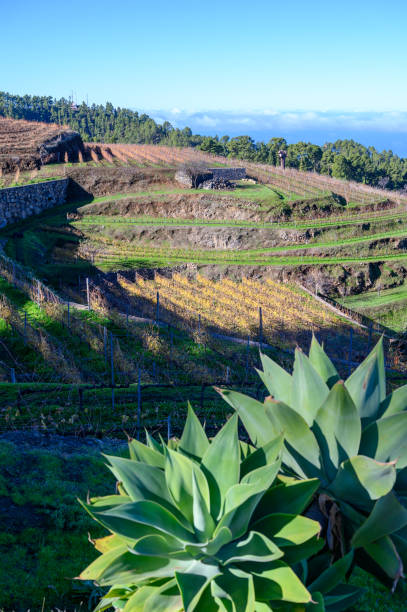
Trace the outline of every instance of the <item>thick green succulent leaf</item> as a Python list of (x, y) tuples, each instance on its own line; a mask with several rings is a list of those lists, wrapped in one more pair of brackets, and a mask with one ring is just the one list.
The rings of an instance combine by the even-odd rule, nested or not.
[(213, 595), (216, 601), (219, 600), (224, 604), (226, 610), (236, 612), (253, 612), (255, 604), (255, 593), (253, 579), (251, 575), (235, 568), (230, 568), (216, 578), (211, 586)]
[(137, 440), (132, 439), (129, 443), (130, 458), (144, 463), (164, 469), (164, 456), (159, 452), (153, 449)]
[(316, 535), (302, 544), (299, 544), (287, 546), (280, 545), (281, 549), (284, 553), (284, 561), (291, 567), (300, 562), (306, 560), (320, 552), (325, 547), (325, 541), (323, 537)]
[(161, 454), (164, 454), (164, 447), (151, 436), (147, 430), (145, 430), (146, 439), (146, 443), (149, 448)]
[(268, 490), (262, 498), (257, 507), (253, 518), (256, 520), (269, 514), (271, 509), (275, 512), (279, 513), (296, 514), (301, 514), (311, 502), (313, 497), (319, 486), (319, 479), (310, 479), (308, 480), (299, 480), (288, 483), (277, 484)]
[(335, 479), (328, 488), (338, 500), (343, 499), (351, 504), (367, 508), (370, 508), (370, 501), (375, 500), (385, 495), (391, 491), (394, 485), (396, 478), (396, 471), (393, 463), (382, 463), (365, 456), (360, 455), (344, 461), (339, 468), (338, 473)]
[(161, 535), (153, 535), (140, 538), (131, 548), (131, 553), (147, 556), (158, 556), (163, 557), (165, 556), (181, 558), (185, 558), (185, 553), (183, 549), (183, 542), (167, 534)]
[(171, 501), (167, 487), (165, 477), (163, 470), (155, 466), (129, 459), (105, 455), (111, 465), (107, 465), (118, 481), (122, 483), (127, 493), (133, 501), (139, 501), (147, 499), (154, 501), (171, 503)]
[(211, 502), (207, 499), (199, 485), (195, 472), (193, 470), (192, 477), (193, 513), (193, 523), (196, 535), (201, 540), (208, 540), (213, 533), (215, 528), (215, 523), (210, 513), (209, 507)]
[(192, 612), (195, 608), (208, 584), (221, 573), (220, 567), (216, 564), (205, 563), (198, 561), (194, 561), (188, 566), (184, 567), (182, 571), (176, 571), (175, 576), (182, 599), (185, 612)]
[[(239, 485), (244, 488), (238, 493), (241, 497), (239, 503), (228, 512), (223, 515), (215, 530), (215, 536), (225, 527), (231, 530), (234, 538), (238, 538), (244, 535), (247, 530), (254, 511), (256, 507), (263, 495), (263, 491), (259, 491), (259, 487), (256, 485)], [(233, 498), (237, 501), (238, 495), (234, 494)]]
[(339, 381), (340, 377), (335, 367), (314, 335), (313, 334), (309, 355), (309, 361), (329, 388), (332, 388), (335, 383)]
[(256, 452), (256, 448), (252, 445), (241, 440), (239, 440), (241, 462), (244, 462), (252, 453)]
[(233, 415), (217, 434), (204, 454), (202, 458), (201, 466), (209, 485), (210, 495), (210, 507), (212, 516), (216, 519), (219, 515), (227, 492), (230, 488), (239, 482), (240, 472), (240, 450), (237, 427), (238, 423), (238, 419), (237, 415)]
[(89, 507), (100, 510), (104, 510), (124, 504), (132, 501), (130, 497), (126, 495), (109, 495), (111, 496), (96, 497), (90, 498), (89, 503)]
[(267, 603), (266, 602), (262, 602), (256, 601), (255, 604), (254, 612), (273, 612), (273, 608)]
[(401, 412), (407, 409), (407, 384), (395, 390), (390, 394), (381, 402), (378, 413), (377, 418), (385, 418)]
[(254, 470), (248, 473), (241, 479), (240, 483), (231, 488), (226, 495), (225, 502), (225, 509), (230, 509), (236, 503), (231, 503), (231, 500), (238, 489), (244, 485), (255, 485), (258, 491), (264, 491), (269, 488), (274, 481), (281, 466), (281, 460), (279, 459)]
[(265, 466), (254, 471), (248, 474), (245, 478), (252, 477), (252, 482), (243, 482), (231, 488), (227, 493), (225, 498), (224, 511), (222, 518), (217, 527), (215, 533), (224, 526), (229, 527), (232, 531), (235, 537), (242, 535), (246, 529), (257, 505), (264, 493), (272, 484), (280, 468), (281, 462), (277, 461), (269, 466)]
[(185, 550), (189, 553), (194, 557), (200, 557), (204, 554), (207, 556), (216, 556), (219, 550), (234, 539), (234, 537), (230, 529), (226, 527), (221, 527), (216, 533), (212, 539), (206, 543), (201, 543), (193, 545), (191, 544), (186, 545)]
[(365, 589), (346, 584), (339, 585), (324, 597), (326, 612), (340, 612), (351, 609), (353, 605), (357, 602), (364, 593)]
[(306, 517), (283, 513), (273, 513), (252, 524), (252, 529), (260, 532), (273, 540), (274, 543), (281, 548), (292, 546), (296, 546), (305, 542), (320, 533), (321, 528), (318, 522)]
[(93, 544), (96, 549), (97, 550), (102, 553), (109, 552), (109, 551), (121, 546), (134, 546), (135, 540), (126, 539), (116, 534), (112, 534), (92, 541)]
[(263, 353), (260, 353), (261, 362), (262, 362), (263, 371), (257, 370), (259, 375), (272, 397), (289, 405), (291, 401), (292, 379), (291, 375), (279, 365)]
[(96, 607), (93, 612), (103, 612), (107, 610), (111, 610), (112, 606), (113, 608), (122, 610), (125, 606), (130, 597), (134, 594), (136, 588), (120, 587), (111, 587), (108, 591), (102, 598), (99, 603)]
[(162, 585), (158, 586), (141, 586), (136, 592), (128, 601), (122, 612), (146, 612), (150, 610), (156, 612), (182, 612), (183, 608), (182, 600), (178, 588), (177, 584), (175, 579), (168, 581)]
[(209, 487), (204, 474), (196, 463), (187, 456), (173, 450), (167, 449), (165, 453), (165, 480), (172, 499), (177, 508), (188, 520), (191, 525), (193, 522), (193, 506), (194, 502), (193, 491), (193, 473), (197, 480), (201, 495), (208, 507), (210, 503)]
[(375, 504), (372, 511), (364, 522), (353, 535), (351, 542), (354, 548), (363, 547), (372, 542), (378, 539), (391, 534), (407, 526), (407, 509), (398, 500), (392, 491), (385, 496), (380, 498)]
[(376, 346), (366, 358), (356, 369), (348, 379), (345, 384), (357, 408), (361, 418), (375, 419), (378, 415), (380, 405), (386, 396), (386, 380), (385, 376), (383, 343), (381, 338)]
[(311, 599), (310, 594), (298, 577), (289, 566), (279, 559), (269, 565), (268, 569), (261, 571), (256, 571), (256, 564), (245, 564), (245, 570), (253, 572), (253, 576), (256, 596), (260, 601), (269, 601), (273, 609), (273, 600), (307, 604)]
[(273, 438), (279, 434), (274, 434), (269, 420), (266, 414), (264, 404), (253, 398), (235, 391), (219, 389), (218, 390), (225, 401), (235, 409), (243, 424), (252, 442), (256, 447), (263, 446)]
[(283, 451), (283, 462), (301, 478), (311, 478), (318, 477), (323, 478), (321, 467), (319, 446), (315, 437), (306, 421), (300, 414), (290, 407), (280, 402), (273, 400), (269, 400), (265, 402), (265, 411), (271, 425), (270, 429), (273, 437), (283, 433), (285, 440), (285, 447)]
[(201, 460), (209, 446), (209, 441), (201, 424), (188, 401), (188, 412), (186, 421), (182, 435), (178, 446), (178, 450), (196, 460)]
[(360, 454), (373, 457), (378, 461), (386, 462), (391, 461), (397, 461), (396, 466), (397, 470), (407, 467), (407, 412), (402, 412), (386, 417), (372, 423), (367, 427), (363, 431), (360, 449)]
[(403, 567), (406, 568), (407, 566), (407, 529), (404, 528), (392, 534), (391, 538), (403, 563)]
[(195, 606), (193, 612), (227, 612), (227, 610), (225, 609), (216, 602), (212, 594), (212, 590), (211, 588), (214, 583), (215, 582), (211, 581), (202, 593), (200, 598), (198, 602)]
[(312, 602), (308, 603), (305, 609), (308, 612), (326, 612), (325, 602), (322, 593), (316, 592), (312, 592)]
[(127, 544), (122, 544), (124, 545), (114, 547), (114, 548), (109, 550), (98, 557), (84, 570), (81, 573), (77, 578), (84, 580), (98, 580), (103, 573), (115, 560), (123, 555), (128, 552), (128, 548)]
[(280, 455), (283, 449), (284, 439), (282, 434), (272, 439), (269, 442), (252, 453), (241, 463), (241, 479), (250, 472), (264, 466), (273, 463)]
[(333, 386), (324, 402), (318, 411), (314, 422), (313, 431), (318, 441), (322, 456), (323, 465), (329, 481), (334, 479), (341, 462), (358, 454), (361, 436), (361, 422), (356, 407), (343, 382), (339, 381)]
[(316, 414), (328, 395), (329, 391), (328, 387), (320, 375), (315, 369), (306, 355), (300, 350), (296, 348), (292, 381), (292, 393), (290, 406), (306, 421), (309, 426), (313, 424)]
[(223, 547), (216, 555), (221, 562), (227, 565), (232, 563), (245, 562), (250, 562), (265, 563), (273, 561), (282, 557), (283, 553), (273, 541), (262, 533), (255, 531), (250, 531), (245, 539), (232, 542)]
[(92, 514), (100, 520), (110, 530), (128, 538), (137, 539), (146, 535), (155, 535), (163, 532), (181, 540), (192, 543), (196, 542), (195, 535), (188, 529), (184, 527), (175, 515), (162, 506), (155, 502), (145, 501), (140, 501), (122, 505), (106, 511), (98, 512), (93, 511)]
[(362, 563), (361, 566), (371, 573), (375, 574), (374, 567), (376, 565), (390, 578), (394, 581), (397, 581), (403, 574), (403, 564), (392, 538), (385, 536), (387, 537), (380, 538), (364, 546), (364, 550), (371, 559), (373, 565), (366, 566)]
[(345, 578), (351, 567), (353, 559), (353, 550), (334, 563), (319, 575), (308, 587), (311, 592), (318, 591), (324, 594), (326, 594), (339, 585)]
[[(82, 506), (90, 515), (97, 522), (110, 531), (114, 532), (121, 537), (127, 540), (136, 540), (147, 535), (160, 534), (160, 531), (150, 526), (144, 525), (140, 523), (136, 523), (132, 520), (128, 520), (125, 518), (121, 518), (117, 519), (109, 514), (105, 517), (105, 512), (114, 511), (118, 508), (129, 505), (132, 503), (129, 497), (129, 502), (122, 504), (118, 504), (107, 506), (103, 506), (100, 500), (100, 505), (92, 504), (85, 504), (82, 500), (78, 500)], [(117, 524), (117, 530), (115, 527)], [(118, 497), (122, 496), (114, 496)]]
[(106, 553), (97, 559), (85, 570), (81, 573), (80, 578), (84, 580), (93, 580), (102, 586), (130, 584), (134, 585), (148, 578), (173, 577), (175, 571), (181, 567), (185, 567), (190, 564), (190, 560), (185, 561), (160, 557), (152, 557), (137, 555), (133, 554), (127, 550), (119, 554), (117, 548), (116, 550)]
[[(396, 483), (395, 487), (398, 493), (401, 498), (405, 498), (403, 503), (407, 506), (407, 468), (405, 468), (401, 470), (397, 470), (397, 476)], [(397, 469), (397, 465), (396, 463), (396, 467)]]

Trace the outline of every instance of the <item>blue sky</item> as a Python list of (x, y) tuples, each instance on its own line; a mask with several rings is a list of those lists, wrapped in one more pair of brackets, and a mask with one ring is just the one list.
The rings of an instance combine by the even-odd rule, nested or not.
[[(405, 130), (407, 105), (407, 47), (405, 43), (405, 25), (407, 21), (407, 3), (402, 0), (389, 0), (385, 3), (374, 0), (342, 0), (338, 2), (289, 0), (285, 2), (273, 0), (191, 2), (99, 0), (60, 2), (15, 0), (1, 5), (0, 68), (0, 89), (16, 93), (45, 94), (68, 97), (73, 89), (78, 100), (103, 103), (108, 100), (116, 105), (152, 111), (157, 115), (176, 116), (207, 113), (207, 123), (223, 117), (226, 111), (234, 118), (276, 117), (273, 126), (287, 129), (287, 116), (292, 114), (306, 126), (322, 117), (322, 129), (328, 128), (329, 121), (349, 119), (349, 130), (356, 129), (351, 120), (354, 112), (369, 113), (369, 117), (391, 125), (390, 131)], [(220, 133), (228, 132), (219, 123), (213, 128)]]

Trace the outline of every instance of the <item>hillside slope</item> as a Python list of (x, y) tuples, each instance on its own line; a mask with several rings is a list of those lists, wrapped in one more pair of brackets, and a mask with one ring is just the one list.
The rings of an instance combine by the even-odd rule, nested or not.
[(61, 161), (77, 161), (79, 152), (83, 150), (83, 144), (80, 135), (66, 127), (54, 124), (42, 123), (0, 117), (0, 170), (5, 173), (39, 168), (43, 164)]

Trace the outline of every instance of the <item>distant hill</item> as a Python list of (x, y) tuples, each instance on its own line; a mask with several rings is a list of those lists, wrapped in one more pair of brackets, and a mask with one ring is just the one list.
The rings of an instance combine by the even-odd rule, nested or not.
[(109, 101), (104, 105), (89, 105), (84, 102), (78, 105), (64, 98), (58, 100), (48, 96), (19, 96), (0, 91), (0, 116), (68, 126), (79, 133), (84, 142), (147, 144), (159, 144), (170, 146), (199, 148), (207, 153), (271, 165), (279, 165), (278, 150), (283, 149), (287, 150), (286, 166), (297, 170), (310, 171), (340, 179), (350, 180), (385, 189), (407, 190), (407, 159), (402, 158), (390, 151), (379, 152), (372, 146), (368, 147), (349, 139), (326, 142), (323, 146), (301, 141), (290, 145), (283, 137), (273, 137), (267, 142), (256, 142), (248, 135), (215, 137), (193, 134), (189, 126), (182, 129), (174, 128), (167, 120), (160, 125), (147, 115), (126, 108), (114, 107)]

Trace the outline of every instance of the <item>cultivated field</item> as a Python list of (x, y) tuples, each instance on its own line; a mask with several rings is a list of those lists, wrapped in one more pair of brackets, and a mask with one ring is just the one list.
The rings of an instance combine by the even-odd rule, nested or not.
[[(101, 494), (108, 492), (98, 456), (100, 450), (120, 449), (126, 435), (143, 439), (145, 426), (155, 437), (180, 436), (184, 422), (186, 400), (190, 400), (209, 436), (213, 437), (232, 412), (212, 386), (226, 386), (263, 400), (268, 393), (254, 371), (260, 367), (259, 349), (290, 370), (296, 345), (307, 351), (313, 333), (323, 342), (341, 377), (346, 379), (383, 333), (389, 390), (405, 382), (407, 375), (406, 346), (397, 332), (406, 330), (404, 278), (407, 274), (406, 198), (315, 175), (244, 163), (251, 180), (239, 182), (233, 191), (184, 190), (173, 178), (180, 163), (203, 160), (211, 166), (244, 162), (212, 157), (194, 150), (138, 145), (90, 145), (80, 163), (51, 164), (4, 180), (21, 184), (68, 175), (72, 180), (68, 203), (0, 230), (5, 255), (0, 254), (0, 454), (12, 484), (2, 481), (6, 511), (13, 517), (12, 527), (0, 543), (0, 553), (7, 557), (10, 571), (0, 578), (1, 596), (9, 605), (74, 610), (78, 601), (90, 602), (101, 595), (91, 582), (80, 587), (69, 579), (91, 560), (85, 533), (93, 529), (75, 501), (78, 495), (85, 499), (89, 486)], [(372, 579), (370, 591), (357, 609), (373, 609), (378, 600), (385, 611), (403, 606), (403, 590), (393, 598)], [(352, 579), (359, 584), (367, 584), (366, 574), (359, 573)], [(67, 546), (73, 552), (66, 561)]]
[[(52, 124), (13, 119), (0, 117), (0, 187), (11, 183), (18, 184), (22, 181), (26, 182), (37, 175), (38, 171), (42, 164), (52, 161), (56, 161), (54, 150), (49, 148), (49, 144), (58, 140), (72, 141), (65, 151), (60, 147), (59, 161), (67, 161), (78, 158), (77, 148), (80, 141), (68, 127)], [(76, 155), (72, 154), (76, 148)], [(21, 175), (25, 172), (24, 179)]]

